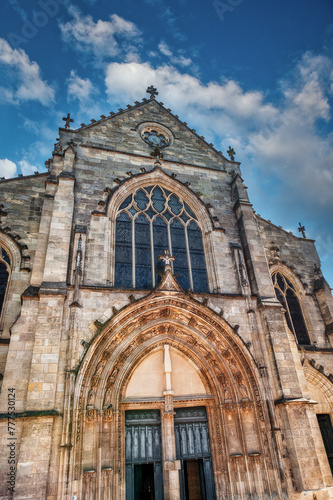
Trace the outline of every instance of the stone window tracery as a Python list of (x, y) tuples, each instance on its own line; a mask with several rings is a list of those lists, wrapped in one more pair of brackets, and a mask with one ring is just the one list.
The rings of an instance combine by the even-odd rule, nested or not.
[(141, 129), (140, 133), (142, 140), (152, 147), (164, 148), (169, 146), (171, 138), (167, 131), (165, 127), (162, 127), (156, 124), (150, 123), (152, 124), (144, 124), (140, 127)]
[(297, 294), (294, 286), (289, 279), (279, 272), (275, 272), (272, 277), (274, 287), (277, 298), (285, 310), (286, 312), (286, 320), (289, 328), (294, 334), (299, 344), (304, 345), (310, 345), (311, 343), (307, 330)]
[(173, 263), (173, 269), (179, 283), (185, 291), (189, 289), (195, 291), (208, 292), (207, 276), (201, 229), (196, 216), (187, 203), (174, 193), (157, 185), (152, 185), (138, 189), (127, 197), (119, 207), (116, 218), (115, 279), (115, 286), (121, 288), (130, 288), (149, 289), (156, 286), (163, 270), (163, 265), (158, 259), (165, 249), (169, 250), (176, 259)]
[(1, 246), (0, 247), (0, 316), (2, 311), (6, 293), (6, 291), (10, 274), (11, 268), (11, 261), (9, 256), (5, 249)]

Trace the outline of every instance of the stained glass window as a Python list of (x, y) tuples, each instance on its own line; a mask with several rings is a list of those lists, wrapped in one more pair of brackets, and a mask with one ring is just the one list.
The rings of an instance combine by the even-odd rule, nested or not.
[(0, 315), (2, 310), (4, 302), (7, 287), (10, 270), (10, 264), (11, 266), (10, 258), (8, 254), (5, 250), (4, 248), (0, 247)]
[(125, 212), (121, 212), (117, 220), (116, 229), (115, 267), (115, 286), (119, 287), (132, 288), (132, 223), (131, 218), (127, 216)]
[(286, 320), (289, 328), (294, 334), (299, 344), (304, 345), (310, 345), (311, 343), (306, 327), (298, 298), (294, 287), (288, 279), (277, 271), (272, 277), (276, 295), (277, 298), (286, 311)]
[(209, 292), (201, 229), (195, 214), (186, 203), (175, 194), (157, 185), (154, 185), (139, 189), (126, 198), (119, 208), (116, 221), (115, 280), (115, 286), (121, 288), (128, 288), (151, 289), (159, 283), (164, 267), (163, 263), (157, 259), (167, 248), (176, 259), (173, 263), (173, 269), (179, 283), (183, 289), (204, 292)]

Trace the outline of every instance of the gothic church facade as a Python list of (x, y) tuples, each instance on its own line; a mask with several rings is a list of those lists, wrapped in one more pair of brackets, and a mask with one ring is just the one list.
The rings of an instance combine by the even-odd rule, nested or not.
[(156, 92), (151, 87), (149, 98), (72, 130), (68, 118), (48, 163), (48, 173), (0, 181), (1, 212), (0, 237), (1, 336), (0, 341), (1, 400), (1, 475), (0, 498), (43, 500), (170, 500), (275, 499), (290, 498), (325, 500), (332, 497), (333, 439), (331, 419), (333, 415), (333, 299), (322, 273), (313, 240), (292, 235), (255, 214), (242, 179), (239, 162), (225, 157), (156, 99)]

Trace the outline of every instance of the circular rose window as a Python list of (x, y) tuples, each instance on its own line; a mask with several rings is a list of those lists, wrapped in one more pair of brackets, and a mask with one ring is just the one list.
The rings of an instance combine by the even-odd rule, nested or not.
[(154, 147), (163, 148), (169, 145), (169, 139), (167, 135), (161, 130), (156, 127), (145, 127), (141, 132), (141, 137), (149, 146)]

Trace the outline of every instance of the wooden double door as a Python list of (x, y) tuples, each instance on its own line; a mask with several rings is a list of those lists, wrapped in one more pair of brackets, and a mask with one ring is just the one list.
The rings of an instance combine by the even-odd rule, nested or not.
[(190, 408), (180, 408), (175, 410), (175, 417), (174, 422), (177, 459), (181, 460), (180, 481), (180, 494), (181, 500), (215, 500), (215, 488), (212, 465), (206, 408), (204, 407), (192, 407)]
[[(161, 421), (160, 410), (130, 410), (125, 413), (126, 474), (126, 500), (164, 500), (163, 483), (162, 450)], [(180, 478), (180, 500), (216, 500), (210, 448), (207, 416), (205, 407), (196, 407), (194, 408), (180, 408), (175, 410), (174, 428), (177, 459), (181, 461)]]

